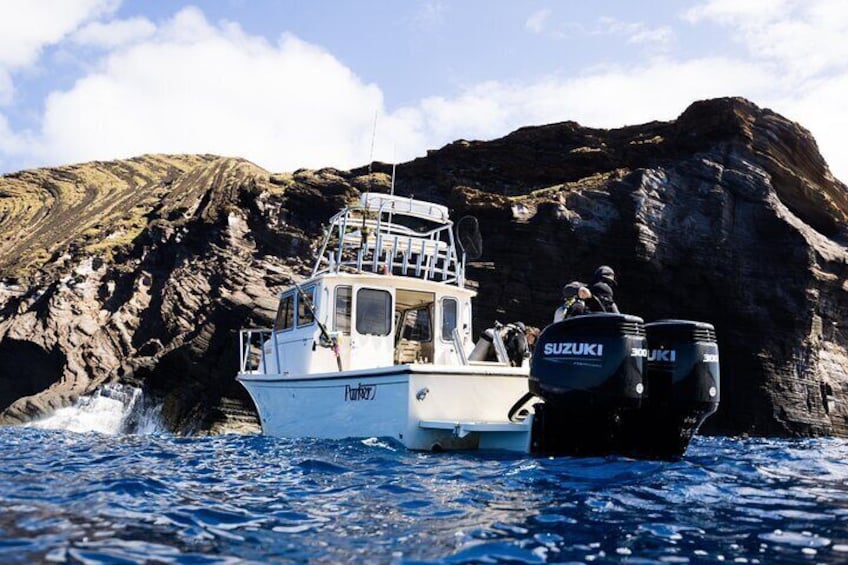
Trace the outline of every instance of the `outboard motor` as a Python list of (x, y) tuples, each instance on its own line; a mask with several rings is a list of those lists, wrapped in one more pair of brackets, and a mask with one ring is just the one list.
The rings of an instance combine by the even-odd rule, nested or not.
[(645, 385), (644, 396), (637, 420), (628, 430), (633, 433), (634, 454), (649, 457), (675, 457), (683, 455), (693, 435), (708, 416), (717, 410), (720, 398), (720, 377), (718, 349), (714, 327), (709, 323), (681, 320), (663, 320), (645, 324), (648, 351), (645, 365), (644, 380)]
[(623, 428), (638, 411), (643, 391), (643, 364), (647, 353), (643, 319), (634, 316), (619, 314), (595, 314), (569, 318), (546, 327), (537, 341), (531, 365), (529, 382), (530, 392), (543, 399), (544, 403), (535, 405), (532, 436), (533, 451), (538, 453), (588, 455), (627, 451)]

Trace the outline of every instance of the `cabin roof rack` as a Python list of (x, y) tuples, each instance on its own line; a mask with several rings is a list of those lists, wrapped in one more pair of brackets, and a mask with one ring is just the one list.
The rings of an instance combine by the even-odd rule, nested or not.
[(458, 254), (447, 206), (392, 195), (367, 193), (362, 195), (359, 203), (350, 205), (332, 217), (313, 270), (313, 276), (326, 273), (352, 272), (359, 273), (366, 272), (404, 276), (462, 286), (465, 282), (464, 258)]

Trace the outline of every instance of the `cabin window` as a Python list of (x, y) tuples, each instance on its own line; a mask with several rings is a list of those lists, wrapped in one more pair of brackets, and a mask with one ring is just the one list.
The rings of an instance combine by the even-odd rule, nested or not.
[(349, 335), (351, 324), (352, 296), (352, 287), (348, 286), (338, 286), (335, 291), (335, 298), (334, 321), (333, 326), (335, 331), (341, 332)]
[(282, 297), (280, 301), (274, 326), (277, 331), (290, 329), (293, 327), (294, 317), (294, 297), (293, 292)]
[(359, 334), (381, 335), (388, 335), (391, 330), (392, 315), (391, 294), (387, 291), (372, 289), (360, 289), (357, 293), (356, 329)]
[(457, 301), (452, 298), (446, 298), (442, 300), (442, 315), (441, 334), (442, 340), (449, 341), (453, 341), (453, 332), (457, 325), (457, 314), (458, 308)]
[(315, 285), (307, 288), (303, 289), (303, 293), (298, 295), (298, 306), (297, 323), (298, 327), (312, 324), (314, 321), (313, 308), (315, 307), (314, 300)]
[(424, 342), (431, 341), (431, 317), (429, 308), (425, 306), (421, 308), (406, 311), (404, 317), (402, 334), (401, 335), (402, 339)]

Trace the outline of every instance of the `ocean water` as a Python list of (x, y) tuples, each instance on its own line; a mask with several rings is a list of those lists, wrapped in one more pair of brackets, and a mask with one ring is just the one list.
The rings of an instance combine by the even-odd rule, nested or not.
[(290, 440), (238, 435), (186, 438), (163, 435), (109, 435), (23, 427), (0, 427), (0, 563), (66, 562), (77, 563), (236, 563), (240, 562), (319, 563), (713, 563), (848, 563), (848, 442), (833, 439), (785, 440), (696, 437), (685, 459), (671, 462), (639, 461), (618, 457), (590, 458), (538, 458), (491, 453), (417, 453), (380, 439), (332, 441)]

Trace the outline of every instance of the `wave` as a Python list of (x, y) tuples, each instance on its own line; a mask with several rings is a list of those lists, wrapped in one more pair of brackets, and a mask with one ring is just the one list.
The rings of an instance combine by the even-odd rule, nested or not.
[(161, 405), (152, 402), (146, 397), (141, 389), (128, 385), (117, 383), (108, 383), (99, 387), (90, 395), (82, 396), (71, 406), (59, 409), (46, 418), (33, 422), (31, 426), (46, 429), (58, 429), (81, 433), (93, 432), (108, 435), (127, 434), (150, 435), (165, 431), (161, 418)]

